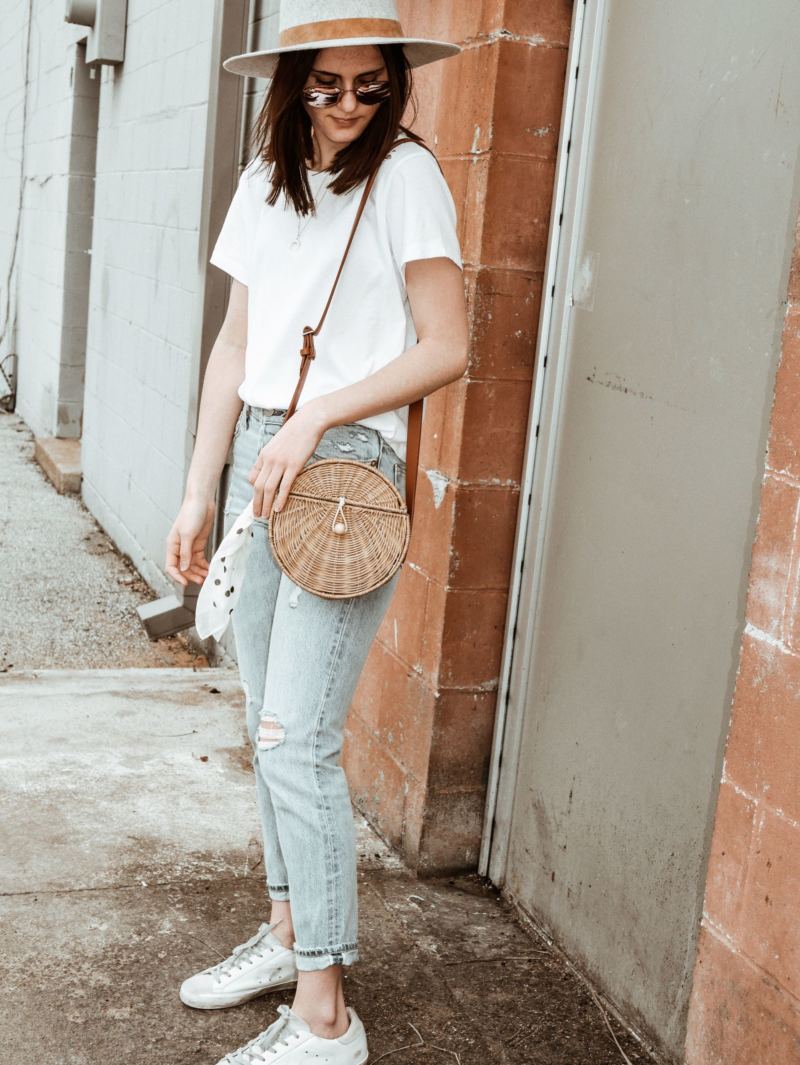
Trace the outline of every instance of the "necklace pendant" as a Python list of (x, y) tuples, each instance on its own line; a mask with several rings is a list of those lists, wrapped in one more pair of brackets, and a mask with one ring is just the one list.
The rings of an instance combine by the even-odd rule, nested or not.
[(295, 250), (300, 248), (301, 242), (299, 238), (295, 238), (289, 246), (291, 250)]

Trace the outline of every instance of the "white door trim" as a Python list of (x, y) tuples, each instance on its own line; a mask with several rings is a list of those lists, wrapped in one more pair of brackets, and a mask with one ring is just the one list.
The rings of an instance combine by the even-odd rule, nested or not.
[(591, 122), (601, 56), (602, 30), (606, 0), (585, 0), (574, 7), (554, 188), (554, 196), (545, 266), (526, 451), (523, 470), (497, 706), (479, 865), (480, 873), (499, 885), (504, 882), (528, 681), (533, 666), (531, 650), (541, 572), (542, 545), (545, 537), (554, 466), (576, 262), (591, 132)]

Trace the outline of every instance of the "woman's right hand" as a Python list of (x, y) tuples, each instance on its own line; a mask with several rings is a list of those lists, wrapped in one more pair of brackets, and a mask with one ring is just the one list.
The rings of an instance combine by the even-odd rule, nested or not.
[(208, 572), (209, 564), (205, 554), (205, 550), (214, 520), (216, 508), (213, 500), (186, 496), (177, 517), (166, 539), (166, 573), (185, 587), (190, 579), (201, 586)]

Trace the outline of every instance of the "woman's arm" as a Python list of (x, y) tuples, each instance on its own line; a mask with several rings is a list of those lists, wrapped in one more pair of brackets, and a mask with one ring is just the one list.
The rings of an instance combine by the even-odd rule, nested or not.
[(280, 509), (286, 502), (292, 482), (316, 447), (321, 435), (331, 426), (360, 421), (371, 415), (398, 408), (430, 393), (461, 376), (467, 368), (468, 328), (462, 270), (446, 256), (408, 262), (406, 266), (406, 286), (418, 342), (379, 370), (359, 381), (309, 401), (297, 410), (259, 455), (249, 477), (254, 487), (253, 509), (256, 516), (268, 517), (273, 507)]
[(208, 570), (205, 548), (213, 524), (215, 509), (214, 496), (229, 448), (237, 418), (243, 405), (237, 391), (244, 377), (244, 364), (247, 339), (247, 287), (234, 279), (232, 283), (226, 315), (211, 352), (203, 378), (195, 444), (188, 474), (183, 504), (166, 540), (166, 573), (185, 587), (189, 579), (201, 585)]

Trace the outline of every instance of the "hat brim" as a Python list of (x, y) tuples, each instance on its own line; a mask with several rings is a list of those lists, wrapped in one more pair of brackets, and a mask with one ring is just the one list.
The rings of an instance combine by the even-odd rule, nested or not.
[(222, 65), (229, 72), (246, 77), (267, 78), (272, 76), (280, 54), (306, 50), (365, 45), (402, 44), (411, 67), (418, 67), (457, 54), (461, 51), (461, 47), (451, 42), (414, 38), (361, 37), (346, 39), (322, 40), (312, 44), (304, 44), (247, 53), (231, 57), (225, 60)]

